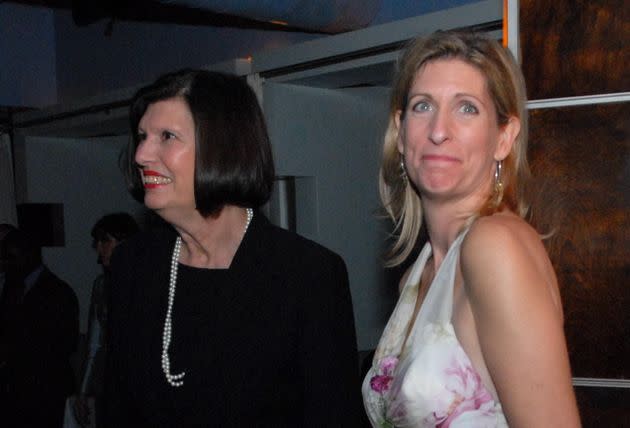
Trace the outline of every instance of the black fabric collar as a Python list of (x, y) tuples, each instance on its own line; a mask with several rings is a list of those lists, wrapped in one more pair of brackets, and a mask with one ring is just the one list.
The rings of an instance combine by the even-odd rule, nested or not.
[(275, 242), (272, 235), (274, 227), (264, 215), (259, 211), (255, 211), (251, 222), (235, 255), (231, 268), (238, 272), (246, 272), (254, 269), (258, 271), (269, 269), (271, 266), (269, 262), (276, 259), (275, 254)]

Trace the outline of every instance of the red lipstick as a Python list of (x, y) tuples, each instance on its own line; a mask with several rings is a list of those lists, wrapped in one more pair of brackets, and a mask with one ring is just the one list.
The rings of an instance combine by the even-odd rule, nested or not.
[[(155, 171), (151, 170), (141, 170), (141, 174), (144, 176), (149, 176), (158, 177), (162, 176), (161, 174)], [(143, 179), (143, 185), (145, 189), (154, 189), (160, 186), (161, 184), (151, 182), (147, 182)]]

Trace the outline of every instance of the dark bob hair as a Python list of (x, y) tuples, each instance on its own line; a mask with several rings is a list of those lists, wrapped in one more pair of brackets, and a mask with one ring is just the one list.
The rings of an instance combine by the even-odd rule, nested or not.
[(130, 110), (130, 122), (132, 137), (128, 145), (124, 163), (125, 174), (130, 192), (138, 201), (143, 202), (144, 191), (138, 167), (134, 160), (136, 149), (139, 143), (138, 134), (138, 124), (149, 106), (156, 102), (178, 97), (185, 101), (189, 108), (195, 125), (195, 156), (194, 193), (197, 210), (205, 217), (217, 214), (227, 204), (256, 208), (267, 202), (271, 193), (275, 174), (271, 148), (264, 118), (255, 93), (243, 79), (234, 75), (208, 71), (187, 69), (161, 76), (154, 83), (139, 90), (132, 100)]

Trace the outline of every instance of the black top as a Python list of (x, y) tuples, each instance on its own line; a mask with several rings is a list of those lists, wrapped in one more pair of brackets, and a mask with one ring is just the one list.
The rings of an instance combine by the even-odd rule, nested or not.
[(313, 242), (271, 225), (260, 213), (256, 213), (229, 269), (221, 270), (200, 269), (179, 265), (172, 319), (172, 341), (169, 351), (172, 373), (186, 372), (183, 386), (175, 388), (168, 384), (161, 368), (162, 337), (167, 305), (170, 263), (176, 235), (171, 231), (142, 234), (118, 246), (113, 259), (107, 396), (108, 400), (108, 426), (190, 427), (194, 426), (241, 427), (351, 427), (359, 425), (361, 408), (355, 332), (346, 268), (339, 256)]

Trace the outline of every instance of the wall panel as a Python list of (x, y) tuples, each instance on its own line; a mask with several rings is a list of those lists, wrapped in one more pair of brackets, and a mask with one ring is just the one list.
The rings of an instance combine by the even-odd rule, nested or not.
[(530, 100), (541, 100), (531, 104), (530, 148), (529, 152), (533, 175), (530, 192), (533, 202), (533, 222), (540, 231), (552, 233), (545, 241), (559, 279), (565, 313), (565, 327), (577, 396), (583, 427), (602, 426), (630, 427), (630, 380), (630, 241), (630, 105), (629, 101), (630, 79), (627, 69), (630, 59), (628, 44), (630, 37), (630, 3), (624, 0), (562, 0), (551, 2), (540, 0), (520, 0), (518, 30), (522, 64)]
[(540, 99), (630, 91), (630, 74), (627, 69), (630, 62), (630, 50), (627, 45), (630, 38), (630, 3), (626, 0), (564, 0), (558, 1), (520, 0), (520, 40), (523, 70), (527, 81), (529, 99)]
[(630, 378), (630, 287), (630, 189), (630, 103), (613, 104), (534, 110), (531, 114), (529, 157), (533, 176), (530, 194), (533, 199), (532, 211), (533, 219), (541, 233), (553, 233), (546, 241), (560, 284), (564, 302), (566, 329), (574, 375), (579, 377)]

